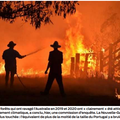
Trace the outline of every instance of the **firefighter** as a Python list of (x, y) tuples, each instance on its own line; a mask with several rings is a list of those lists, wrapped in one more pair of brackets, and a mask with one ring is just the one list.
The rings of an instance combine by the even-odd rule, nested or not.
[(21, 59), (27, 56), (25, 55), (23, 55), (23, 56), (19, 54), (20, 53), (15, 50), (14, 49), (14, 48), (16, 44), (12, 41), (11, 40), (7, 46), (10, 48), (6, 50), (3, 52), (2, 58), (4, 59), (5, 63), (5, 69), (6, 73), (5, 78), (5, 85), (8, 86), (9, 74), (11, 75), (10, 81), (10, 85), (12, 88), (14, 80), (14, 75), (17, 74), (17, 70), (16, 69), (17, 67), (16, 62), (16, 58), (20, 58)]
[(57, 49), (61, 47), (56, 40), (53, 45), (50, 46), (53, 47), (54, 50), (49, 53), (49, 57), (48, 62), (49, 60), (47, 68), (45, 72), (46, 75), (48, 70), (50, 67), (50, 70), (47, 83), (45, 88), (44, 92), (41, 92), (42, 95), (48, 95), (49, 93), (49, 91), (51, 87), (54, 80), (55, 79), (56, 79), (59, 86), (60, 91), (62, 96), (65, 96), (65, 94), (62, 81), (62, 68), (61, 64), (63, 63), (63, 53)]

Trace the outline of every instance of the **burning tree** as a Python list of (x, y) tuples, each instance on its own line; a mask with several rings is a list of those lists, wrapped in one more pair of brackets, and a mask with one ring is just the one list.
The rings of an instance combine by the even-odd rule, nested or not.
[(108, 43), (112, 43), (116, 41), (120, 38), (120, 32), (119, 34), (120, 28), (120, 19), (117, 14), (118, 13), (115, 13), (113, 14), (102, 24), (101, 29), (102, 43), (102, 45), (107, 45)]
[(42, 23), (46, 24), (48, 23), (52, 23), (51, 18), (52, 15), (54, 14), (59, 16), (63, 16), (65, 19), (67, 14), (74, 14), (76, 11), (76, 4), (78, 4), (78, 2), (72, 1), (26, 1), (1, 1), (0, 4), (0, 18), (2, 18), (4, 20), (10, 21), (10, 23), (12, 23), (17, 19), (15, 18), (21, 17), (26, 23), (29, 19), (31, 24), (37, 28), (35, 29), (40, 28), (40, 27)]
[[(84, 43), (89, 42), (86, 40), (85, 42), (84, 36), (81, 31), (82, 31), (81, 18), (81, 13), (77, 11), (72, 17), (73, 19), (74, 17), (74, 23), (76, 24), (72, 25), (72, 20), (67, 18), (67, 22), (69, 26), (69, 27), (66, 31), (66, 35), (64, 41), (64, 50), (63, 50), (65, 55), (64, 56), (64, 60), (65, 62), (63, 64), (63, 69), (64, 73), (62, 74), (70, 74), (70, 75), (75, 77), (79, 77), (80, 72), (83, 72), (84, 70), (84, 74), (86, 71), (89, 71), (90, 74), (94, 72), (96, 69), (96, 59), (95, 54), (92, 53), (94, 53), (94, 49), (90, 48), (93, 46), (89, 46), (86, 44)], [(91, 44), (93, 43), (88, 43)], [(86, 76), (88, 75), (83, 75)]]
[[(109, 56), (109, 60), (106, 60), (106, 64), (107, 62), (106, 66), (109, 62), (109, 71), (112, 71), (112, 73), (113, 75), (118, 77), (120, 72), (119, 63), (120, 65), (120, 55), (119, 57), (120, 51), (120, 42), (119, 44), (120, 40), (119, 41), (120, 37), (120, 32), (119, 34), (120, 28), (120, 19), (117, 13), (112, 14), (105, 22), (104, 21), (101, 27), (101, 39), (102, 37), (101, 44), (101, 48), (105, 47), (103, 48), (105, 48), (104, 51), (106, 54), (105, 53), (106, 59), (108, 55)], [(109, 47), (109, 52), (107, 51), (107, 47)], [(109, 73), (111, 74), (110, 72)]]

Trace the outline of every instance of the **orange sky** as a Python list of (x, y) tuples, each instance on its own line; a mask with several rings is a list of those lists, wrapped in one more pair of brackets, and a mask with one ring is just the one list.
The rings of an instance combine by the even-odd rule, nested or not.
[[(40, 48), (46, 47), (45, 48), (45, 49), (33, 55), (27, 57), (21, 60), (17, 60), (18, 66), (18, 71), (19, 73), (22, 68), (29, 69), (27, 68), (32, 68), (36, 70), (44, 70), (46, 69), (49, 52), (49, 51), (53, 49), (49, 46), (56, 40), (59, 41), (59, 42), (62, 46), (61, 50), (62, 49), (64, 48), (64, 40), (66, 36), (66, 30), (69, 29), (69, 25), (67, 22), (67, 20), (62, 18), (63, 17), (54, 16), (52, 19), (54, 24), (42, 25), (40, 29), (37, 29), (37, 30), (28, 23), (24, 23), (21, 19), (16, 19), (15, 23), (11, 24), (8, 22), (1, 20), (0, 21), (0, 42), (1, 40), (0, 47), (0, 57), (5, 49), (7, 49), (7, 45), (11, 40), (15, 42), (17, 44), (15, 48), (15, 49), (19, 51), (20, 54), (24, 55), (34, 51)], [(96, 1), (96, 2), (87, 1), (83, 2), (81, 1), (79, 6), (77, 6), (77, 11), (81, 13), (80, 17), (81, 21), (80, 25), (82, 26), (81, 33), (84, 37), (84, 42), (91, 44), (93, 43), (95, 38), (96, 34), (99, 34), (102, 23), (114, 13), (117, 13), (119, 17), (120, 15), (120, 2), (111, 2), (113, 1), (107, 2), (100, 2)], [(76, 24), (76, 19), (71, 16), (70, 16), (66, 18), (71, 21), (71, 27), (74, 27)], [(2, 58), (1, 57), (0, 62), (2, 62)]]

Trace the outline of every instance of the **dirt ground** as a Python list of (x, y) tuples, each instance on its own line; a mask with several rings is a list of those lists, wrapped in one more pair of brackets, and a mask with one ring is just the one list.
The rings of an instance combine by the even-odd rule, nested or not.
[(50, 93), (48, 96), (44, 96), (40, 95), (40, 91), (43, 91), (45, 87), (47, 81), (47, 77), (42, 78), (36, 77), (22, 77), (20, 78), (23, 83), (26, 87), (25, 89), (20, 82), (17, 77), (15, 77), (14, 86), (15, 87), (11, 88), (9, 87), (11, 86), (5, 87), (5, 84), (4, 75), (1, 75), (0, 78), (0, 106), (16, 106), (14, 105), (21, 106), (25, 106), (29, 105), (34, 106), (57, 106), (66, 105), (73, 106), (71, 105), (80, 106), (85, 106), (87, 105), (92, 106), (96, 105), (95, 106), (105, 105), (110, 106), (115, 105), (113, 106), (120, 105), (120, 100), (116, 97), (115, 96), (115, 88), (117, 88), (119, 94), (120, 89), (119, 91), (120, 84), (110, 80), (106, 80), (98, 79), (95, 78), (83, 80), (84, 79), (76, 79), (68, 77), (63, 77), (63, 81), (64, 87), (66, 93), (66, 97), (62, 97), (60, 94), (58, 86), (56, 80), (54, 82), (50, 91)]

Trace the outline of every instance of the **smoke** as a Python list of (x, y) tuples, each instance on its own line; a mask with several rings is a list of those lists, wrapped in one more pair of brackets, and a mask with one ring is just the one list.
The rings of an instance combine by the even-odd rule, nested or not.
[[(120, 14), (120, 7), (119, 9), (120, 2), (112, 2), (114, 1), (105, 2), (99, 1), (101, 2), (95, 1), (80, 1), (80, 5), (78, 7), (77, 5), (77, 10), (80, 14), (79, 18), (76, 18), (72, 16), (68, 15), (66, 20), (61, 17), (55, 16), (52, 19), (52, 20), (54, 24), (42, 25), (40, 29), (36, 29), (29, 24), (29, 22), (27, 23), (22, 22), (21, 19), (16, 19), (15, 23), (11, 24), (8, 22), (1, 20), (0, 21), (1, 26), (0, 29), (0, 42), (1, 40), (0, 47), (0, 57), (5, 49), (7, 49), (7, 45), (11, 40), (15, 42), (16, 44), (15, 49), (22, 55), (24, 55), (45, 47), (46, 48), (37, 53), (27, 57), (21, 60), (17, 59), (18, 68), (18, 72), (20, 72), (22, 68), (27, 69), (32, 68), (35, 70), (45, 70), (47, 65), (49, 52), (53, 49), (49, 46), (54, 43), (53, 42), (57, 40), (62, 47), (62, 51), (64, 48), (65, 39), (66, 35), (66, 30), (68, 30), (70, 24), (72, 28), (73, 27), (76, 26), (76, 19), (80, 19), (81, 33), (84, 37), (84, 38), (83, 42), (86, 47), (88, 47), (95, 43), (95, 39), (100, 39), (98, 40), (102, 41), (100, 29), (101, 29), (101, 25), (113, 14), (117, 12), (118, 18)], [(71, 20), (69, 25), (67, 19)], [(2, 62), (2, 58), (1, 57), (0, 62)]]
[[(7, 45), (11, 40), (15, 42), (17, 44), (15, 47), (16, 50), (22, 55), (24, 55), (32, 52), (42, 48), (46, 48), (37, 53), (27, 57), (21, 60), (18, 59), (17, 61), (18, 67), (18, 72), (20, 72), (22, 68), (27, 69), (32, 68), (35, 70), (45, 70), (45, 67), (46, 69), (48, 59), (49, 51), (50, 51), (53, 49), (49, 46), (56, 40), (60, 40), (58, 39), (62, 36), (59, 33), (63, 34), (54, 28), (56, 27), (52, 25), (50, 25), (42, 26), (41, 28), (36, 30), (34, 27), (30, 26), (30, 24), (28, 23), (23, 24), (19, 18), (15, 23), (11, 24), (8, 23), (10, 22), (6, 22), (1, 20), (1, 29), (0, 27), (1, 35), (0, 53), (0, 55), (2, 56), (3, 51), (6, 49), (8, 49), (7, 46)], [(2, 62), (2, 57), (1, 57), (1, 61), (0, 62)]]
[(79, 12), (80, 10), (82, 15), (82, 22), (84, 34), (85, 32), (88, 39), (89, 38), (88, 40), (92, 43), (93, 41), (93, 44), (96, 37), (100, 37), (102, 41), (101, 30), (100, 32), (102, 24), (115, 13), (117, 13), (119, 17), (120, 15), (119, 13), (120, 9), (118, 6), (119, 6), (120, 2), (112, 2), (114, 1), (107, 2), (103, 1), (97, 2), (99, 1), (89, 2), (91, 1), (83, 2), (81, 0), (80, 5), (78, 8)]

